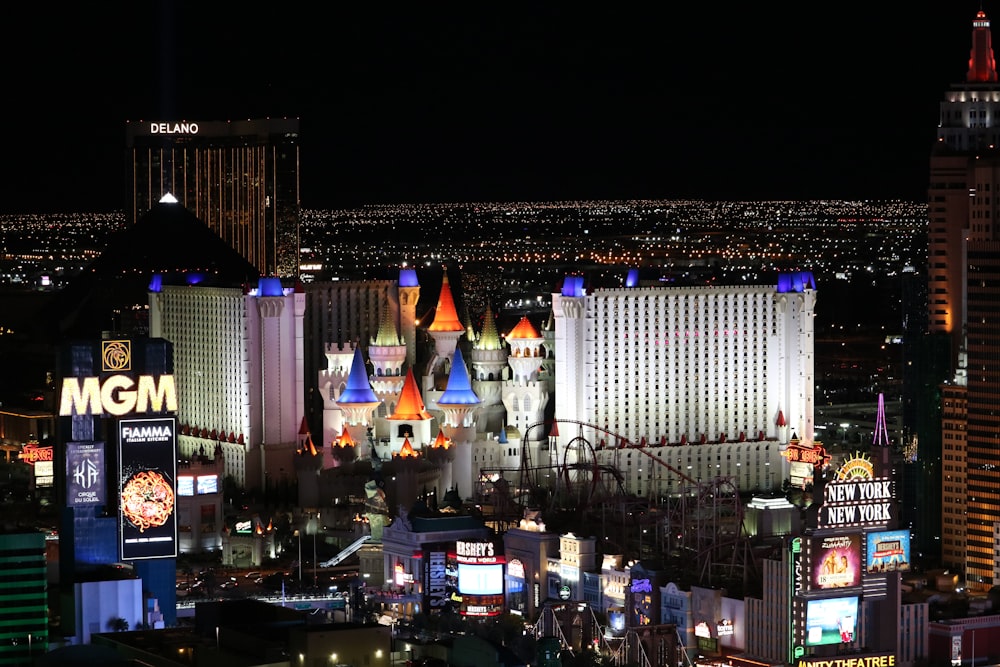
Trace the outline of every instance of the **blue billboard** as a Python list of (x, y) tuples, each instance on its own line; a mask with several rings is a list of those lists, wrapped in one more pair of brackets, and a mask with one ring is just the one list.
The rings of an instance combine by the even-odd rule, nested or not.
[(867, 533), (866, 568), (867, 573), (871, 574), (896, 571), (905, 572), (910, 570), (910, 534), (908, 530), (893, 530)]
[(66, 502), (68, 506), (97, 506), (106, 504), (106, 482), (104, 442), (67, 442), (66, 447)]

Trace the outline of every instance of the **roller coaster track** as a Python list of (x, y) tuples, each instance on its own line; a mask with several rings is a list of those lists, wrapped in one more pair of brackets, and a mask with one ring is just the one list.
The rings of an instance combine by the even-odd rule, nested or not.
[[(511, 523), (516, 523), (527, 509), (541, 509), (542, 513), (568, 510), (587, 518), (589, 526), (599, 522), (608, 547), (630, 552), (629, 544), (638, 541), (638, 554), (663, 554), (697, 566), (699, 570), (697, 578), (703, 584), (709, 583), (721, 572), (730, 578), (740, 573), (745, 578), (756, 574), (744, 524), (743, 510), (737, 487), (730, 477), (721, 476), (706, 482), (694, 479), (649, 450), (657, 447), (638, 444), (604, 427), (576, 420), (559, 419), (530, 424), (522, 435), (522, 443), (532, 442), (529, 436), (534, 429), (544, 428), (548, 434), (557, 423), (565, 443), (560, 447), (551, 436), (537, 455), (549, 457), (546, 462), (532, 462), (530, 447), (522, 446), (520, 468), (482, 468), (481, 480), (491, 480), (494, 486), (490, 491), (495, 512), (506, 515)], [(681, 482), (680, 492), (666, 495), (651, 489), (644, 499), (630, 493), (621, 463), (624, 451), (637, 452)], [(613, 445), (594, 448), (591, 440), (603, 436)], [(577, 434), (569, 437), (563, 426), (577, 429)], [(638, 539), (629, 538), (625, 531), (635, 529)], [(611, 534), (621, 531), (621, 537), (612, 541)]]

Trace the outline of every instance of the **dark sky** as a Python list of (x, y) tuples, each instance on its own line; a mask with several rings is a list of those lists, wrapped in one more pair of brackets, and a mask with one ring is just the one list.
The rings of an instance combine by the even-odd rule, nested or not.
[[(5, 93), (0, 99), (7, 146), (0, 185), (0, 212), (113, 211), (122, 206), (125, 120), (206, 120), (276, 116), (300, 117), (302, 147), (302, 204), (308, 208), (330, 208), (368, 203), (687, 197), (720, 199), (893, 198), (924, 200), (928, 156), (940, 100), (948, 84), (964, 79), (977, 0), (954, 0), (799, 3), (795, 13), (784, 2), (710, 3), (596, 3), (466, 3), (156, 2), (17, 5), (25, 14), (7, 17), (0, 42)], [(1000, 1), (984, 0), (984, 10), (1000, 23)]]

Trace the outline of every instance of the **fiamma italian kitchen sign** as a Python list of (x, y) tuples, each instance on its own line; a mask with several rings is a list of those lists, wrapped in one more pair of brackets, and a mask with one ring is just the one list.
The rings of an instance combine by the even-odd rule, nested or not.
[(873, 478), (873, 467), (870, 460), (861, 455), (856, 455), (846, 461), (836, 472), (833, 480), (826, 483), (823, 489), (823, 502), (819, 515), (819, 527), (824, 528), (861, 526), (886, 524), (894, 518), (895, 509), (894, 486), (890, 478)]
[(140, 375), (135, 378), (125, 373), (131, 370), (131, 350), (130, 341), (124, 340), (102, 341), (102, 372), (113, 374), (103, 377), (63, 377), (59, 407), (59, 416), (88, 415), (102, 415), (121, 416), (133, 413), (162, 412), (173, 412), (177, 410), (177, 397), (173, 374), (163, 374), (158, 376)]

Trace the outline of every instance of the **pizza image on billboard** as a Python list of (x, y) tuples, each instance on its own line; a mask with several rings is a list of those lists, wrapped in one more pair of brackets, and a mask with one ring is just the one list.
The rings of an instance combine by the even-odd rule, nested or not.
[(171, 485), (161, 473), (153, 470), (144, 470), (134, 474), (124, 486), (122, 492), (122, 511), (124, 515), (140, 533), (151, 527), (163, 526), (170, 519), (174, 509), (174, 494)]

